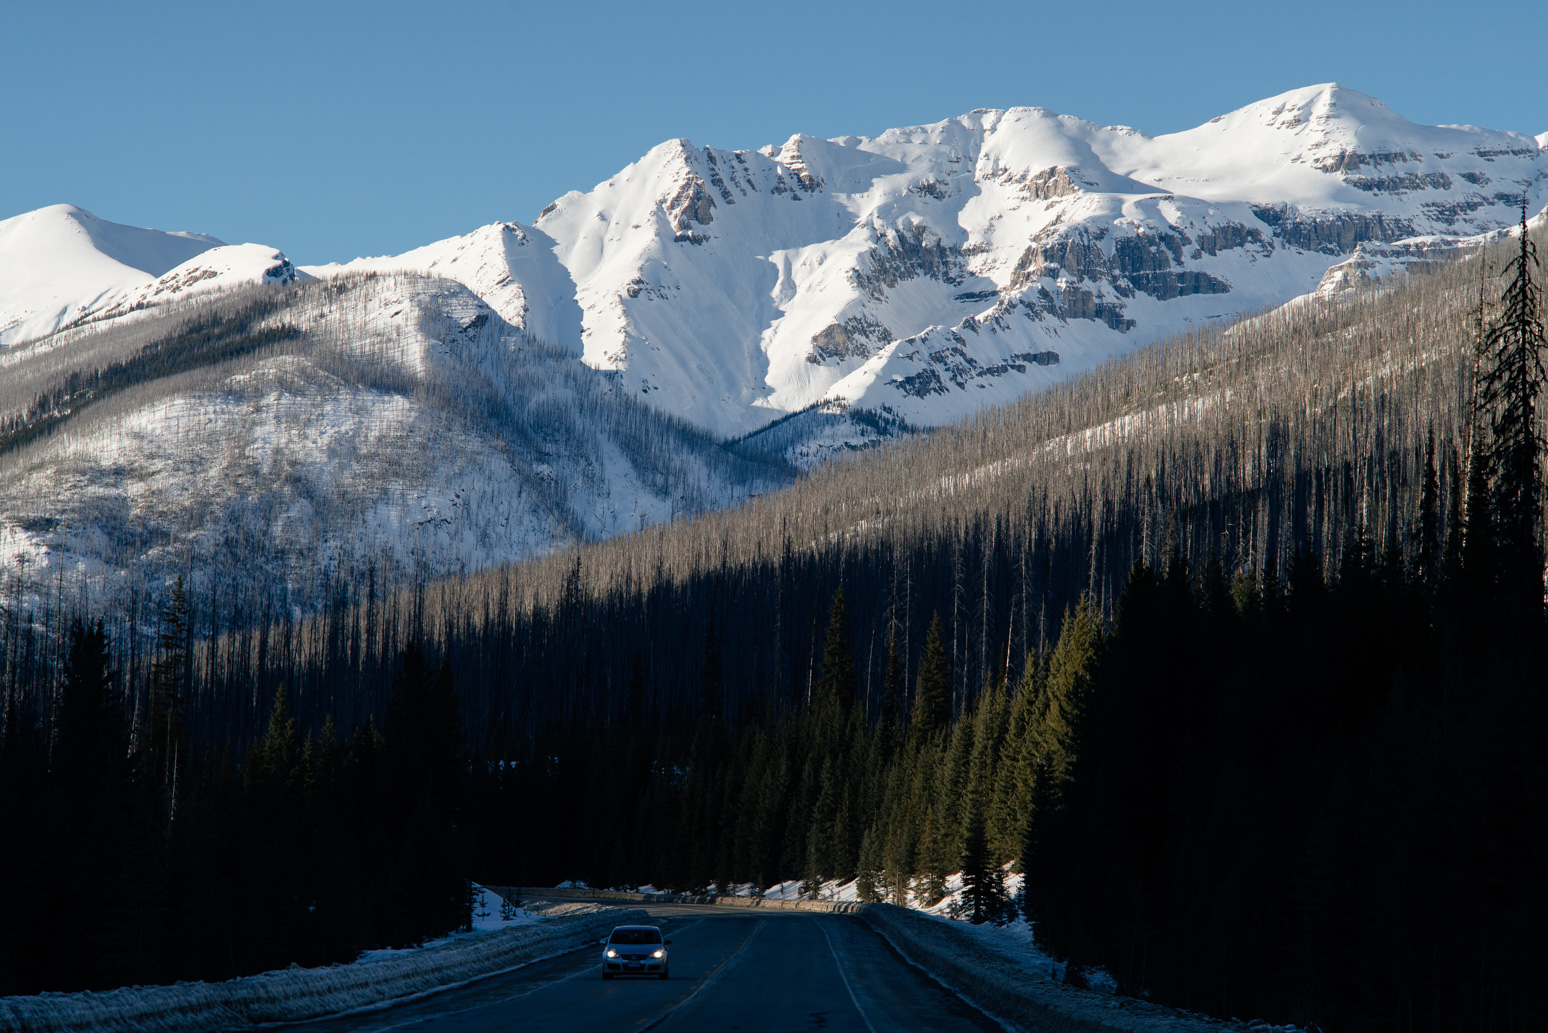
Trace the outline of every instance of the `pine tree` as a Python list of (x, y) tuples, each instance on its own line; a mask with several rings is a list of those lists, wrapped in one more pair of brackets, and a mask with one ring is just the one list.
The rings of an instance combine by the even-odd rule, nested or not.
[[(142, 769), (150, 780), (168, 788), (176, 785), (178, 766), (182, 763), (183, 715), (189, 671), (191, 629), (191, 609), (180, 575), (166, 603), (161, 607), (156, 659), (152, 665), (149, 707), (143, 735), (146, 747), (141, 758)], [(170, 812), (175, 812), (176, 800), (174, 792), (169, 801)]]
[(906, 690), (901, 658), (894, 633), (888, 635), (888, 649), (877, 725), (884, 751), (888, 757), (895, 743)]
[(248, 751), (244, 774), (250, 788), (273, 787), (293, 791), (299, 790), (304, 776), (303, 749), (299, 736), (297, 723), (290, 712), (285, 685), (281, 683), (277, 688), (272, 704), (266, 734)]
[(849, 642), (848, 611), (841, 586), (834, 595), (825, 636), (820, 675), (813, 689), (812, 712), (820, 717), (831, 717), (845, 713), (855, 700), (858, 684), (854, 661)]
[(1532, 276), (1539, 264), (1536, 249), (1528, 231), (1526, 204), (1523, 200), (1518, 253), (1504, 271), (1511, 279), (1502, 298), (1501, 313), (1484, 334), (1485, 359), (1489, 362), (1478, 393), (1479, 403), (1490, 417), (1491, 442), (1487, 461), (1492, 480), (1492, 509), (1499, 549), (1500, 571), (1510, 598), (1517, 601), (1535, 618), (1541, 615), (1543, 588), (1543, 557), (1541, 543), (1543, 488), (1542, 462), (1548, 447), (1536, 408), (1547, 379), (1542, 352), (1548, 347), (1541, 318), (1542, 292)]
[(85, 800), (103, 789), (104, 779), (120, 783), (127, 744), (122, 708), (112, 686), (113, 677), (108, 639), (101, 619), (89, 626), (78, 619), (73, 623), (59, 705), (59, 730), (52, 763), (53, 772), (77, 799)]
[(1048, 679), (1047, 747), (1046, 760), (1056, 787), (1061, 787), (1072, 778), (1079, 753), (1081, 727), (1086, 711), (1095, 667), (1102, 641), (1102, 633), (1099, 620), (1089, 603), (1084, 601), (1066, 614), (1061, 632), (1050, 659)]
[(1439, 510), (1439, 476), (1436, 459), (1434, 430), (1432, 426), (1427, 433), (1424, 454), (1424, 470), (1421, 492), (1419, 519), (1413, 533), (1414, 572), (1416, 579), (1426, 592), (1435, 593), (1441, 577), (1442, 561), (1440, 537), (1441, 517)]
[(877, 824), (873, 823), (867, 829), (861, 840), (856, 881), (857, 898), (863, 902), (875, 902), (882, 900), (882, 894), (879, 889), (883, 874), (882, 843), (882, 834)]
[(943, 640), (944, 630), (938, 611), (933, 616), (928, 630), (916, 685), (911, 725), (915, 735), (926, 739), (938, 735), (947, 728), (951, 717), (951, 669)]
[(975, 800), (970, 806), (961, 861), (963, 885), (961, 900), (961, 912), (974, 924), (981, 924), (987, 921), (998, 921), (1005, 907), (1005, 893), (1002, 868), (992, 860), (989, 852), (981, 806)]
[(1040, 760), (1033, 770), (1031, 790), (1020, 861), (1023, 878), (1022, 900), (1025, 917), (1030, 924), (1043, 920), (1052, 893), (1049, 852), (1053, 839), (1052, 831), (1057, 822), (1058, 799), (1053, 776), (1046, 760)]

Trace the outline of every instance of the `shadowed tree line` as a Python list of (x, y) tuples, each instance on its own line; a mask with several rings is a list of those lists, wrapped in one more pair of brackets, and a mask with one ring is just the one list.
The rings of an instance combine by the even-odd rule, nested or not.
[[(413, 944), (467, 924), (469, 911), (464, 843), (465, 737), (446, 671), (432, 669), (416, 648), (405, 651), (380, 730), (370, 720), (346, 736), (330, 720), (307, 732), (298, 727), (283, 687), (269, 700), (265, 732), (242, 751), (201, 749), (184, 733), (168, 683), (158, 683), (153, 719), (136, 725), (125, 711), (102, 624), (74, 623), (55, 699), (56, 718), (46, 725), (33, 714), (11, 712), (0, 748), (0, 841), (0, 881), (10, 888), (0, 914), (0, 994), (110, 987), (187, 979), (218, 980), (269, 969), (352, 960), (364, 948)], [(163, 675), (179, 664), (174, 635), (156, 666)], [(174, 633), (180, 622), (175, 598), (164, 623)]]
[[(883, 493), (895, 454), (829, 474), (830, 497), (819, 515), (770, 523), (778, 501), (511, 571), (396, 594), (341, 584), (346, 602), (305, 623), (268, 622), (200, 638), (181, 593), (159, 613), (157, 644), (120, 678), (99, 625), (56, 634), (66, 615), (7, 616), (0, 821), (38, 847), (4, 860), (45, 891), (9, 905), (7, 945), (125, 908), (100, 956), (168, 978), (213, 970), (224, 934), (230, 971), (344, 957), (362, 945), (410, 941), (466, 920), (461, 878), (534, 885), (566, 879), (685, 888), (853, 878), (865, 898), (938, 901), (949, 873), (965, 873), (967, 916), (994, 921), (1021, 907), (1052, 951), (1111, 973), (1123, 991), (1202, 1011), (1354, 1029), (1517, 1029), (1532, 1023), (1545, 903), (1542, 484), (1542, 319), (1532, 243), (1521, 236), (1500, 305), (1478, 306), (1459, 344), (1416, 336), (1415, 296), (1465, 316), (1453, 292), (1389, 297), (1397, 338), (1337, 310), (1311, 310), (1297, 326), (1329, 352), (1300, 369), (1305, 394), (1226, 415), (1223, 392), (1177, 396), (1173, 377), (1127, 380), (1129, 412), (1171, 411), (1154, 437), (1126, 439), (1090, 422), (1032, 440), (1051, 465), (1018, 467), (994, 450), (1026, 414), (993, 417), (899, 451), (946, 478)], [(1235, 385), (1301, 360), (1277, 343), (1260, 353), (1218, 345), (1181, 381)], [(90, 863), (101, 884), (61, 922), (59, 908)], [(83, 744), (107, 737), (110, 770), (88, 776)], [(105, 800), (92, 858), (76, 814)], [(58, 978), (11, 946), (33, 990)], [(1006, 900), (1004, 865), (1026, 874), (1024, 897)], [(239, 915), (256, 931), (239, 965), (233, 924)], [(236, 887), (271, 906), (244, 914)]]

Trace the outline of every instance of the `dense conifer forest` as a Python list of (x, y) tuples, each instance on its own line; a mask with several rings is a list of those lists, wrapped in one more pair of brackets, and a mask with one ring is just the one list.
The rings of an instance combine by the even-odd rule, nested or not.
[[(1525, 237), (1431, 276), (1342, 299), (1312, 299), (1234, 326), (1163, 344), (1017, 405), (838, 464), (744, 506), (500, 570), (422, 586), (340, 580), (325, 610), (301, 620), (201, 610), (179, 584), (150, 615), (94, 614), (82, 605), (26, 610), (13, 572), (3, 624), (0, 837), (28, 846), (0, 856), (3, 884), (28, 888), (0, 909), (0, 993), (203, 977), (347, 959), (366, 946), (415, 942), (467, 921), (466, 879), (531, 886), (566, 879), (690, 888), (854, 878), (866, 899), (937, 901), (951, 872), (967, 877), (966, 918), (999, 921), (1020, 912), (1073, 971), (1103, 967), (1126, 993), (1209, 1013), (1354, 1030), (1513, 1030), (1534, 1026), (1548, 915), (1543, 582), (1542, 297), (1534, 247)], [(1026, 894), (1006, 899), (1005, 865), (1025, 873)]]

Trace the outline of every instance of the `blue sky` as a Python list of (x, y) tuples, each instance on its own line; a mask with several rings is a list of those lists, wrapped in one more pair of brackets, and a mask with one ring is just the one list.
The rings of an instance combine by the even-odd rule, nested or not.
[(1334, 79), (1378, 97), (1417, 123), (1463, 122), (1536, 134), (1548, 130), (1548, 83), (1540, 69), (1548, 25), (1548, 2), (1235, 3), (822, 3), (473, 2), (344, 4), (319, 1), (308, 4), (4, 4), (0, 14), (0, 218), (56, 202), (73, 202), (111, 220), (272, 244), (304, 263), (394, 253), (500, 219), (530, 221), (547, 202), (570, 189), (588, 189), (664, 139), (681, 136), (722, 147), (756, 147), (801, 132), (822, 136), (874, 134), (892, 126), (936, 121), (978, 107), (1039, 105), (1104, 123), (1169, 133), (1286, 89)]

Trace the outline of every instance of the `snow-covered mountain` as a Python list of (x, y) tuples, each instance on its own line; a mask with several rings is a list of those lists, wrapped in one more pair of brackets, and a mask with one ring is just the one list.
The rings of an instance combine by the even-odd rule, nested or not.
[(130, 321), (93, 322), (56, 344), (12, 348), (0, 384), (0, 555), (35, 586), (65, 570), (70, 591), (88, 591), (97, 602), (126, 599), (139, 585), (164, 585), (183, 574), (201, 597), (237, 595), (300, 612), (319, 604), (340, 574), (363, 584), (368, 568), (377, 587), (468, 572), (724, 505), (786, 483), (787, 470), (734, 456), (691, 425), (659, 414), (568, 353), (519, 331), (459, 283), (416, 275), (369, 274), (285, 285), (251, 285)]
[[(829, 141), (800, 136), (758, 151), (727, 151), (669, 140), (588, 193), (570, 192), (545, 210), (532, 227), (501, 223), (400, 256), (319, 269), (414, 268), (458, 279), (516, 323), (569, 340), (578, 315), (583, 358), (656, 406), (726, 436), (746, 435), (817, 403), (830, 403), (817, 442), (781, 423), (785, 451), (808, 458), (873, 434), (878, 422), (937, 426), (991, 402), (1008, 400), (1171, 333), (1276, 305), (1316, 289), (1364, 245), (1381, 249), (1383, 271), (1434, 259), (1458, 240), (1512, 225), (1524, 200), (1536, 211), (1548, 200), (1548, 138), (1462, 127), (1417, 126), (1367, 95), (1330, 83), (1297, 90), (1231, 112), (1193, 130), (1155, 137), (1034, 108), (977, 111), (939, 123)], [(1333, 275), (1327, 287), (1359, 281), (1358, 263)], [(870, 412), (869, 423), (834, 414)]]
[(1184, 132), (1156, 137), (1033, 108), (977, 111), (938, 123), (828, 141), (802, 136), (756, 151), (726, 151), (670, 140), (587, 193), (568, 193), (529, 226), (506, 221), (399, 255), (300, 270), (275, 248), (115, 225), (65, 204), (0, 221), (0, 555), (66, 563), (118, 586), (202, 563), (310, 599), (319, 571), (363, 562), (406, 575), (464, 571), (737, 500), (781, 482), (787, 472), (748, 455), (809, 464), (914, 426), (942, 425), (993, 402), (1008, 401), (1174, 332), (1443, 260), (1548, 203), (1548, 136), (1412, 124), (1368, 95), (1324, 84), (1255, 103)]
[(290, 282), (299, 275), (282, 253), (260, 245), (229, 246), (209, 235), (136, 228), (109, 222), (73, 205), (58, 204), (0, 221), (0, 348), (35, 340), (89, 320), (126, 314), (176, 297), (253, 282)]
[[(1157, 137), (1034, 108), (977, 111), (938, 123), (828, 141), (800, 135), (757, 151), (728, 151), (669, 140), (587, 193), (571, 192), (547, 207), (532, 226), (505, 221), (399, 255), (307, 269), (320, 277), (367, 271), (412, 272), (459, 281), (515, 327), (573, 352), (651, 405), (726, 438), (746, 436), (804, 462), (911, 425), (943, 424), (992, 402), (1006, 401), (1170, 334), (1447, 257), (1463, 241), (1513, 225), (1525, 200), (1535, 213), (1548, 201), (1548, 138), (1457, 126), (1417, 126), (1365, 94), (1327, 83), (1260, 101), (1187, 131)], [(228, 259), (213, 238), (117, 227), (67, 205), (0, 222), (0, 343), (15, 343), (85, 319), (143, 310), (185, 292), (301, 276), (279, 252), (249, 244)]]

